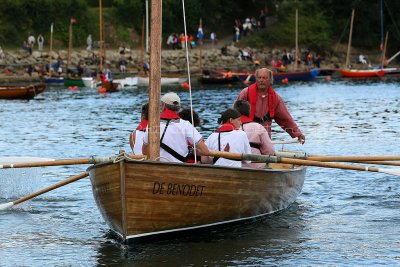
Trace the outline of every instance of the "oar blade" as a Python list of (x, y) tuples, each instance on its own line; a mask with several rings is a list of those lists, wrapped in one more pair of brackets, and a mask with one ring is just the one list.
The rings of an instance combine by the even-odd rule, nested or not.
[(13, 206), (15, 204), (12, 202), (7, 202), (9, 203), (0, 204), (0, 211), (9, 209), (9, 208)]
[(395, 168), (391, 169), (383, 169), (379, 168), (379, 172), (385, 173), (397, 176), (400, 176), (400, 168), (394, 169)]
[(46, 161), (54, 161), (54, 159), (47, 158), (33, 157), (0, 157), (0, 165), (12, 164), (27, 163), (37, 162)]

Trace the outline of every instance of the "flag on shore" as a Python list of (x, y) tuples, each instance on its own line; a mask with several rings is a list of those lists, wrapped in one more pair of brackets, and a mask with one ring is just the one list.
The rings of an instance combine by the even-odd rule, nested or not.
[(78, 21), (74, 18), (71, 18), (70, 23), (72, 24), (77, 22)]
[(200, 40), (204, 39), (203, 38), (203, 32), (202, 25), (202, 21), (200, 18), (200, 21), (198, 29), (197, 38)]

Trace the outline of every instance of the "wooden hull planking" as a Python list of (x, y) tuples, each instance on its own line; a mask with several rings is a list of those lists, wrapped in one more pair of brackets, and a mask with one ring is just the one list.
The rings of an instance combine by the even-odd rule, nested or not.
[(265, 169), (231, 168), (202, 165), (165, 163), (142, 161), (128, 162), (93, 165), (89, 169), (95, 200), (103, 217), (112, 230), (120, 236), (124, 242), (131, 240), (139, 240), (146, 237), (198, 229), (249, 220), (268, 215), (284, 209), (294, 202), (301, 191), (305, 177), (305, 168), (287, 169)]
[(42, 84), (23, 86), (0, 86), (0, 99), (31, 99), (45, 90), (46, 86), (42, 82)]

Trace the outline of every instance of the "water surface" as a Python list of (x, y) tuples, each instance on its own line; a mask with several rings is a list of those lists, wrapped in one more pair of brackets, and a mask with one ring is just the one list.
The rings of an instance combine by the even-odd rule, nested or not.
[[(116, 240), (101, 217), (93, 198), (89, 179), (83, 179), (47, 193), (7, 211), (0, 211), (0, 266), (120, 266), (309, 266), (400, 265), (400, 177), (385, 174), (310, 167), (308, 171), (304, 188), (296, 203), (283, 213), (255, 223), (202, 234), (144, 245), (126, 246)], [(121, 148), (130, 151), (128, 140), (129, 133), (138, 123), (141, 104), (147, 100), (147, 90), (127, 88), (117, 93), (102, 95), (91, 89), (73, 91), (53, 87), (30, 101), (0, 101), (0, 136), (0, 156), (36, 156), (56, 159), (115, 155)], [(340, 81), (330, 82), (321, 81), (313, 83), (296, 83), (275, 86), (278, 93), (282, 96), (293, 116), (306, 136), (306, 144), (284, 146), (288, 149), (297, 149), (311, 154), (332, 155), (400, 155), (398, 141), (400, 121), (400, 91), (398, 81), (378, 81), (362, 82)], [(88, 167), (75, 165), (21, 170), (0, 170), (0, 203), (9, 202), (83, 171)], [(238, 87), (193, 87), (194, 109), (199, 112), (203, 120), (202, 132), (206, 136), (215, 129), (218, 114), (231, 105), (242, 88)], [(164, 92), (171, 90), (178, 92), (184, 104), (189, 105), (187, 92), (177, 87), (167, 87)], [(289, 139), (276, 124), (273, 129), (274, 139)]]

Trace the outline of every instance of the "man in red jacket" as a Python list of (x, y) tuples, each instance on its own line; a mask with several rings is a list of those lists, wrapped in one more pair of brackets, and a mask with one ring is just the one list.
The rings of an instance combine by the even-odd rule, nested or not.
[(271, 128), (272, 120), (274, 120), (293, 138), (297, 138), (303, 145), (305, 141), (305, 137), (297, 125), (294, 121), (281, 97), (277, 94), (271, 86), (272, 78), (273, 78), (272, 71), (266, 68), (262, 68), (255, 71), (256, 83), (249, 86), (242, 90), (236, 100), (246, 100), (251, 104), (250, 119), (263, 125), (267, 130), (271, 137)]

